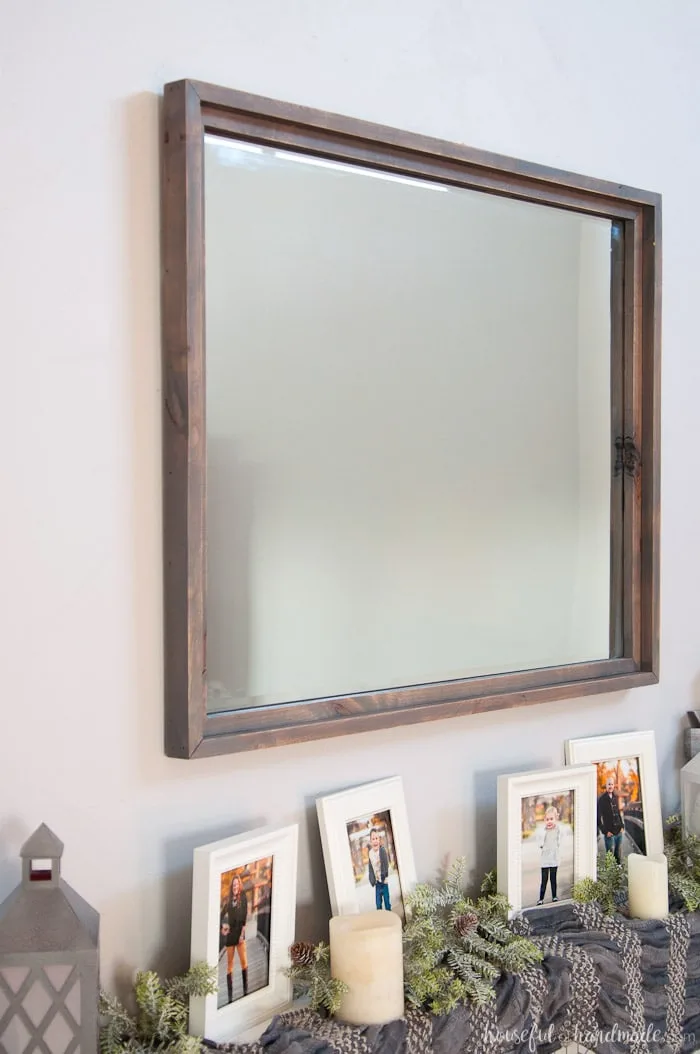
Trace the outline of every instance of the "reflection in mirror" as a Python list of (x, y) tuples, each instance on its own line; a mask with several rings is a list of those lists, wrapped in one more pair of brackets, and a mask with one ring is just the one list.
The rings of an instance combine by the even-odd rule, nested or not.
[(611, 223), (609, 219), (208, 135), (205, 139), (207, 548), (207, 671), (209, 712), (594, 660), (610, 656), (611, 488)]

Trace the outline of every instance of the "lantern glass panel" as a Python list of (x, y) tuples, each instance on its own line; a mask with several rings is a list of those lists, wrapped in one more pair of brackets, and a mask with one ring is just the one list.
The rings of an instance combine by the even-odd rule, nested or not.
[(65, 1005), (77, 1023), (81, 1024), (81, 1011), (80, 988), (80, 982), (76, 981), (65, 999)]
[(74, 1036), (74, 1031), (68, 1023), (63, 1015), (59, 1012), (55, 1016), (43, 1034), (43, 1039), (53, 1054), (63, 1054)]
[(52, 994), (50, 996), (44, 986), (38, 979), (32, 985), (22, 1001), (22, 1006), (35, 1027), (39, 1026), (53, 1002)]
[(4, 966), (0, 971), (0, 977), (7, 985), (14, 995), (18, 992), (29, 972), (29, 967)]
[(700, 754), (698, 754), (681, 769), (681, 798), (683, 829), (686, 835), (690, 834), (700, 837)]
[(10, 1020), (7, 1027), (0, 1037), (0, 1042), (7, 1054), (23, 1054), (31, 1038), (31, 1034), (21, 1019), (15, 1014)]
[(68, 964), (51, 964), (44, 968), (45, 974), (53, 988), (57, 991), (61, 989), (72, 971), (74, 966)]

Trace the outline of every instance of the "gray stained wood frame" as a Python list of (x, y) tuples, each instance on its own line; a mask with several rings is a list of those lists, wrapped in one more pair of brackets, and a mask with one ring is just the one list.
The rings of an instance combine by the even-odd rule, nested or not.
[[(439, 140), (194, 81), (181, 80), (164, 89), (162, 231), (164, 496), (165, 748), (169, 757), (204, 757), (416, 722), (633, 688), (658, 681), (659, 637), (659, 500), (661, 228), (661, 200), (658, 194), (565, 172)], [(207, 713), (205, 643), (205, 495), (206, 473), (204, 296), (205, 287), (203, 135), (208, 132), (278, 147), (605, 217), (612, 221), (611, 474), (611, 606), (610, 659), (563, 666), (403, 687), (212, 714)]]

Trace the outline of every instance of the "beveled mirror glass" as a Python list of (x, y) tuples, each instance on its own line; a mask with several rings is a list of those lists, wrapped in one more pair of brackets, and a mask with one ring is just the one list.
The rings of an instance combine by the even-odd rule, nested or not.
[(559, 173), (382, 128), (190, 82), (166, 87), (164, 229), (166, 532), (166, 748), (178, 756), (201, 755), (456, 713), (647, 683), (656, 678), (658, 257), (659, 201), (655, 195)]

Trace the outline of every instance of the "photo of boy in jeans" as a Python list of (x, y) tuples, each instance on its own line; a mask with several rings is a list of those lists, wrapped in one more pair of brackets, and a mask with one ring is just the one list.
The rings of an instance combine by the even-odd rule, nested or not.
[(346, 823), (346, 828), (355, 888), (356, 908), (359, 913), (376, 910), (391, 911), (404, 919), (405, 915), (401, 880), (390, 810), (386, 809), (354, 817)]
[(377, 910), (391, 910), (390, 895), (388, 882), (389, 866), (388, 855), (386, 849), (381, 843), (381, 834), (377, 828), (372, 828), (370, 835), (370, 846), (368, 866), (369, 883), (374, 887), (376, 906)]

